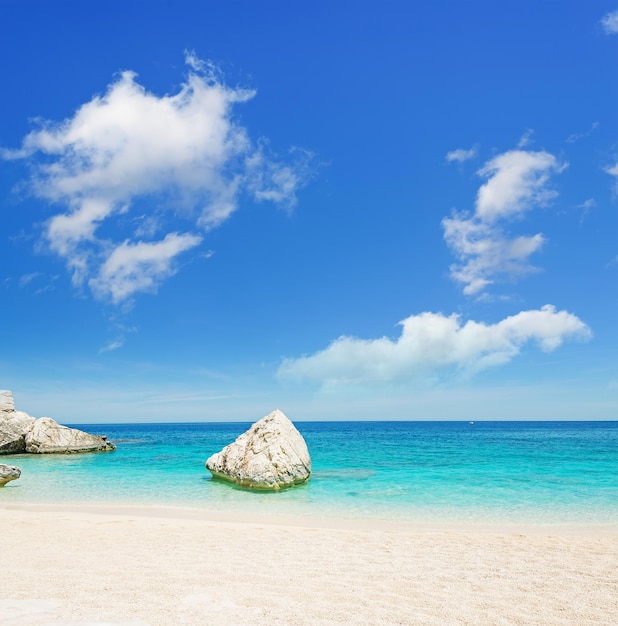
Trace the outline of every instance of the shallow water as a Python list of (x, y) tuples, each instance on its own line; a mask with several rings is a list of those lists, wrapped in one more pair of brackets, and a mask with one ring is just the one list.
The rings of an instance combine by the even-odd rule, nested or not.
[(250, 424), (229, 423), (77, 425), (90, 432), (106, 434), (119, 448), (113, 453), (69, 455), (18, 455), (1, 457), (2, 462), (20, 466), (23, 476), (0, 490), (0, 502), (14, 503), (27, 502), (49, 503), (72, 502), (194, 506), (215, 511), (250, 511), (264, 514), (443, 522), (565, 524), (618, 524), (618, 422), (346, 422), (315, 422), (295, 424), (305, 438), (312, 457), (313, 473), (308, 485), (276, 493), (249, 492), (212, 479), (204, 464), (207, 457), (235, 439)]

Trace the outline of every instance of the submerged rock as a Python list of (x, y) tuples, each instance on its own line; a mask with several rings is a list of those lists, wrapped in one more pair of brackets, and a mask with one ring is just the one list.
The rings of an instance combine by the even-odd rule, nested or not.
[(278, 490), (307, 482), (311, 472), (311, 459), (304, 439), (288, 418), (280, 410), (276, 410), (253, 424), (250, 429), (241, 435), (233, 442), (207, 459), (206, 466), (214, 477), (235, 483), (242, 487), (264, 490)]
[(48, 417), (44, 417), (37, 419), (23, 412), (15, 410), (13, 397), (11, 391), (0, 391), (0, 454), (35, 453), (65, 453), (115, 450), (115, 445), (107, 441), (106, 437), (92, 435), (79, 430), (60, 425), (54, 420)]
[(10, 481), (18, 479), (21, 475), (21, 471), (18, 467), (0, 464), (0, 487), (2, 487)]

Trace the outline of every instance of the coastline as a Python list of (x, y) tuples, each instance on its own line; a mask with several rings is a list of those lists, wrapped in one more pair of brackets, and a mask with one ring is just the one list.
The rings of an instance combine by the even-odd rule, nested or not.
[(77, 503), (46, 504), (0, 503), (3, 530), (3, 574), (11, 583), (0, 601), (0, 622), (9, 625), (110, 625), (155, 626), (166, 624), (435, 624), (588, 624), (611, 623), (618, 611), (618, 526), (554, 526), (450, 524), (441, 525), (353, 519), (224, 513), (189, 507)]
[(519, 521), (490, 521), (483, 523), (472, 521), (433, 519), (410, 519), (339, 516), (269, 513), (260, 513), (253, 507), (226, 511), (190, 505), (150, 503), (129, 504), (120, 502), (63, 502), (59, 503), (41, 502), (0, 502), (0, 515), (4, 510), (27, 513), (62, 513), (86, 516), (101, 516), (185, 520), (191, 520), (216, 525), (220, 524), (247, 527), (259, 526), (362, 531), (394, 531), (419, 533), (426, 532), (511, 534), (566, 536), (618, 536), (618, 524), (609, 523), (589, 524), (531, 522), (527, 519)]

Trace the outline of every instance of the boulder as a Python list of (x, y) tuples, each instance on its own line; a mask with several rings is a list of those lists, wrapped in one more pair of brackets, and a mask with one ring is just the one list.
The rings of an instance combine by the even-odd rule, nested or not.
[(11, 391), (0, 391), (0, 454), (37, 453), (64, 453), (114, 450), (115, 446), (107, 441), (106, 437), (91, 435), (79, 430), (62, 426), (52, 419), (47, 417), (37, 419), (24, 412), (15, 410), (13, 397)]
[(26, 413), (19, 411), (15, 411), (13, 396), (10, 391), (0, 390), (0, 454), (20, 453), (25, 451), (25, 442), (24, 438), (25, 434), (33, 425), (35, 419)]
[(93, 435), (79, 430), (60, 425), (54, 420), (48, 417), (42, 417), (34, 421), (33, 427), (25, 436), (25, 452), (38, 454), (51, 453), (63, 453), (86, 452), (113, 450), (115, 446), (107, 441), (106, 437)]
[(311, 459), (304, 439), (288, 418), (280, 410), (276, 410), (252, 425), (250, 429), (241, 435), (233, 442), (207, 459), (206, 466), (214, 477), (232, 482), (242, 487), (263, 490), (278, 490), (307, 482), (311, 472)]
[(11, 392), (7, 390), (0, 390), (0, 412), (7, 411), (14, 411), (15, 409), (13, 396)]
[(0, 464), (0, 487), (2, 487), (7, 483), (11, 481), (19, 478), (21, 474), (21, 470), (17, 467), (3, 464)]
[(0, 411), (0, 454), (16, 454), (26, 452), (25, 436), (35, 423), (35, 418), (21, 411)]

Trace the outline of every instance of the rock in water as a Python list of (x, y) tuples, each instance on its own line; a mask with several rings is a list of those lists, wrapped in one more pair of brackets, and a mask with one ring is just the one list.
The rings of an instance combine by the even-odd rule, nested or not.
[(47, 417), (43, 417), (36, 420), (32, 428), (25, 436), (25, 452), (42, 454), (47, 453), (87, 452), (113, 450), (115, 446), (107, 441), (105, 437), (92, 435), (79, 430), (60, 425), (52, 419)]
[(264, 490), (278, 490), (307, 482), (311, 472), (311, 459), (304, 439), (288, 418), (280, 410), (276, 410), (253, 424), (251, 428), (219, 452), (211, 456), (206, 462), (206, 466), (214, 477), (233, 482), (243, 487)]
[(2, 487), (7, 483), (20, 477), (21, 471), (18, 467), (0, 464), (0, 487)]
[(15, 410), (13, 397), (11, 391), (0, 391), (0, 454), (12, 454), (28, 452), (33, 453), (64, 453), (114, 450), (115, 446), (102, 436), (96, 436), (74, 429), (59, 425), (55, 420), (47, 417), (36, 419), (24, 412)]

